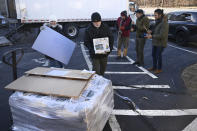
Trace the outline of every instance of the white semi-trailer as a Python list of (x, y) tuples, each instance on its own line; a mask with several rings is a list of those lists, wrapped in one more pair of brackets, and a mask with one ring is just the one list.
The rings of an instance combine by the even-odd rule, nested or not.
[[(10, 10), (16, 17), (21, 23), (30, 24), (38, 24), (48, 22), (53, 18), (55, 17), (58, 22), (63, 25), (64, 29), (64, 32), (68, 37), (73, 38), (77, 36), (79, 29), (79, 28), (83, 27), (88, 24), (91, 20), (90, 18), (92, 13), (94, 12), (98, 12), (101, 14), (102, 18), (103, 21), (112, 26), (120, 15), (120, 12), (124, 10), (129, 10), (129, 0), (16, 0), (12, 0), (13, 2), (12, 7), (16, 7)], [(14, 10), (16, 11), (14, 14)]]

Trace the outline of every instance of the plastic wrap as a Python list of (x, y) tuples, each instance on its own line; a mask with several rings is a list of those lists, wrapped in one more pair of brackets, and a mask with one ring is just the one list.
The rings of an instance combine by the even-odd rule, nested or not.
[(102, 131), (113, 109), (114, 105), (113, 92), (112, 86), (112, 82), (98, 75), (94, 75), (87, 86), (87, 87), (82, 94), (78, 99), (68, 98), (64, 98), (49, 96), (45, 96), (28, 93), (16, 92), (10, 96), (9, 102), (12, 114), (13, 120), (13, 130), (16, 131)]

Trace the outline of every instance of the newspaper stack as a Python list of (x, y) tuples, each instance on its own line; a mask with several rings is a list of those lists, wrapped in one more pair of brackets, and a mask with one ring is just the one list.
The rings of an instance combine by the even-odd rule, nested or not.
[(50, 96), (46, 96), (29, 93), (17, 92), (10, 96), (9, 101), (13, 119), (13, 130), (16, 131), (102, 131), (111, 113), (114, 106), (113, 91), (112, 86), (112, 82), (98, 75), (94, 75), (87, 86), (87, 87), (82, 94), (78, 99), (68, 98), (63, 98)]

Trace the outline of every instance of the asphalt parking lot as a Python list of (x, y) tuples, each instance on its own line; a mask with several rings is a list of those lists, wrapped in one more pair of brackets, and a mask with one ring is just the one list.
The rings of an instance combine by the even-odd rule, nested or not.
[[(188, 126), (197, 118), (197, 98), (193, 98), (188, 92), (181, 77), (182, 71), (187, 67), (197, 62), (197, 47), (195, 46), (182, 47), (169, 40), (168, 46), (165, 50), (163, 56), (163, 73), (156, 75), (146, 69), (152, 66), (151, 47), (151, 40), (147, 40), (144, 51), (145, 63), (145, 67), (138, 67), (131, 64), (136, 60), (135, 45), (135, 34), (132, 34), (130, 38), (130, 44), (127, 59), (116, 60), (117, 44), (115, 41), (113, 52), (109, 55), (107, 69), (105, 76), (108, 79), (112, 81), (114, 90), (120, 95), (114, 94), (115, 103), (115, 107), (109, 121), (105, 126), (104, 131), (171, 131), (175, 131), (188, 130)], [(11, 116), (9, 108), (8, 99), (12, 92), (5, 90), (4, 87), (12, 81), (12, 72), (11, 68), (3, 63), (1, 58), (0, 60), (0, 113), (0, 129), (4, 131), (8, 130), (10, 126), (10, 116)], [(43, 55), (31, 49), (32, 43), (26, 43), (20, 44), (20, 43), (12, 46), (0, 47), (0, 58), (7, 51), (14, 48), (21, 47), (25, 49), (25, 54), (18, 66), (18, 77), (28, 70), (40, 66), (44, 66), (46, 61)], [(64, 68), (86, 70), (92, 69), (91, 61), (89, 57), (88, 51), (83, 44), (83, 38), (84, 30), (82, 29), (78, 37), (74, 41), (76, 42), (77, 46), (69, 64)], [(129, 98), (136, 106), (136, 110), (133, 110), (131, 104), (122, 99), (125, 97)], [(116, 41), (116, 34), (114, 31), (114, 36)]]

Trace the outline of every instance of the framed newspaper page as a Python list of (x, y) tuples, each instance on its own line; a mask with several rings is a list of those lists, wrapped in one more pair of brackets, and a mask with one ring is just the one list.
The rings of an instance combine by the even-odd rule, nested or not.
[(109, 38), (107, 37), (103, 37), (105, 38), (97, 38), (93, 39), (94, 48), (95, 54), (107, 54), (105, 53), (110, 52), (109, 42)]

